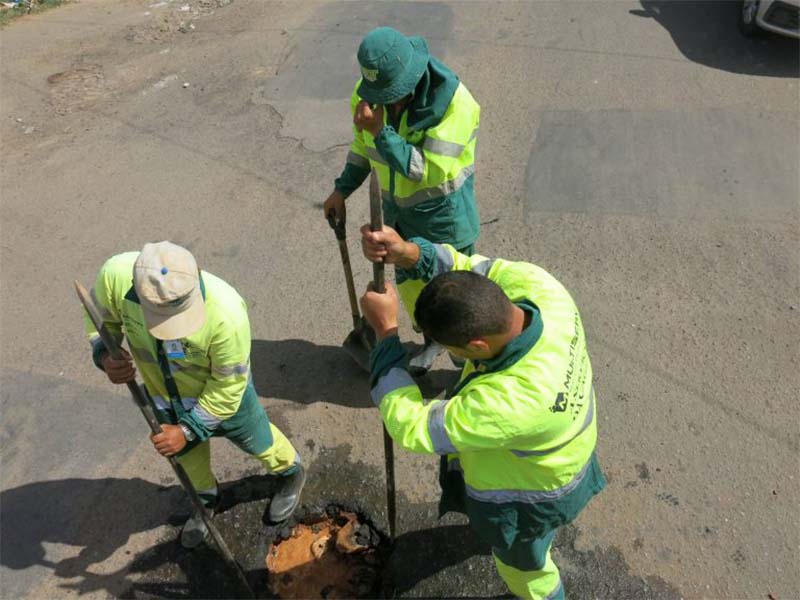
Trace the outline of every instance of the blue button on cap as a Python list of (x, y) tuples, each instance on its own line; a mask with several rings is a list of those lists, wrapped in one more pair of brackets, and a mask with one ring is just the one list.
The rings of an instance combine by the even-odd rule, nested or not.
[(166, 275), (168, 272), (168, 268), (166, 267), (162, 267), (161, 272), (162, 275)]

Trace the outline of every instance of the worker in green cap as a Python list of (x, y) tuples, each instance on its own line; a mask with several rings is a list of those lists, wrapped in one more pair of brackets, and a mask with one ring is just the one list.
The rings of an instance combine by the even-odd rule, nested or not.
[[(480, 108), (466, 87), (449, 68), (429, 53), (426, 41), (420, 37), (408, 37), (390, 27), (381, 27), (371, 31), (361, 42), (357, 56), (362, 76), (356, 84), (351, 99), (354, 128), (354, 137), (344, 168), (324, 206), (325, 217), (334, 216), (340, 222), (345, 220), (345, 200), (363, 183), (372, 169), (377, 173), (383, 199), (384, 221), (406, 238), (419, 236), (437, 243), (448, 243), (463, 254), (472, 255), (479, 232), (479, 217), (474, 195), (474, 163)], [(426, 336), (423, 350), (411, 359), (409, 367), (413, 374), (425, 374), (443, 348)], [(422, 282), (405, 278), (402, 272), (397, 272), (398, 291), (413, 321), (414, 306), (423, 286)]]

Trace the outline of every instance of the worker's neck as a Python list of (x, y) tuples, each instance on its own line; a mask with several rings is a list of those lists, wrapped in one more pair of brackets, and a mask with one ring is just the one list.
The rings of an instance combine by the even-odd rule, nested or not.
[(487, 338), (493, 351), (492, 356), (495, 357), (501, 354), (509, 343), (523, 332), (531, 324), (531, 314), (515, 305), (512, 305), (511, 323), (509, 329), (504, 333), (491, 336)]
[(517, 306), (513, 304), (512, 313), (511, 326), (508, 333), (509, 336), (508, 340), (509, 342), (518, 336), (530, 325), (531, 319), (531, 314)]

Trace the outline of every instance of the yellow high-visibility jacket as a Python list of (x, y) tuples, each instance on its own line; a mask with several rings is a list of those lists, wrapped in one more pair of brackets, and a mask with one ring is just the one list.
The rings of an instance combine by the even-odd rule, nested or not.
[[(168, 358), (161, 342), (149, 334), (133, 283), (133, 267), (139, 252), (130, 252), (111, 257), (101, 269), (90, 293), (109, 330), (119, 341), (124, 335), (141, 377), (157, 408), (163, 410), (171, 408), (176, 411), (180, 422), (190, 427), (201, 440), (208, 439), (220, 423), (236, 415), (250, 376), (249, 361), (251, 342), (249, 321), (245, 302), (229, 284), (208, 272), (201, 271), (201, 285), (206, 311), (206, 320), (200, 331), (180, 340), (185, 356), (181, 358)], [(86, 331), (93, 348), (93, 355), (97, 366), (105, 347), (90, 319), (85, 315)], [(164, 374), (166, 368), (177, 386), (180, 399), (171, 398)]]

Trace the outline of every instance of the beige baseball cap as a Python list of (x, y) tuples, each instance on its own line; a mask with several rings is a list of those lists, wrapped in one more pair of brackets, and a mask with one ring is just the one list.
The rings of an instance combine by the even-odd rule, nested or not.
[(135, 263), (133, 277), (135, 290), (139, 298), (149, 332), (156, 338), (164, 340), (184, 338), (198, 331), (205, 323), (205, 308), (201, 290), (199, 269), (194, 257), (189, 251), (182, 247), (167, 241), (145, 244)]

